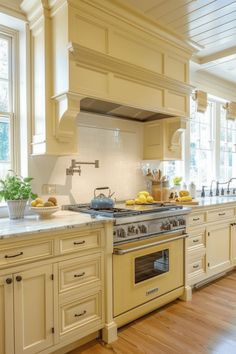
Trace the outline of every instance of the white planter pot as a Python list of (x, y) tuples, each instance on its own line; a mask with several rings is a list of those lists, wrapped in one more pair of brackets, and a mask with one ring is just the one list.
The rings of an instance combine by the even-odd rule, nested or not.
[(7, 200), (8, 209), (9, 213), (9, 218), (12, 219), (19, 219), (24, 218), (25, 208), (28, 200)]

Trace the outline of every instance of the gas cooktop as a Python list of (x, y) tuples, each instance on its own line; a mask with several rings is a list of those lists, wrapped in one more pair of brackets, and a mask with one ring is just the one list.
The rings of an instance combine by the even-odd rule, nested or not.
[(144, 214), (160, 212), (179, 209), (182, 209), (183, 207), (179, 205), (168, 205), (160, 203), (154, 203), (156, 204), (144, 205), (138, 205), (127, 208), (123, 207), (117, 207), (109, 209), (95, 209), (91, 208), (89, 204), (80, 204), (68, 205), (63, 208), (76, 212), (87, 213), (93, 216), (102, 216), (114, 218), (118, 218)]

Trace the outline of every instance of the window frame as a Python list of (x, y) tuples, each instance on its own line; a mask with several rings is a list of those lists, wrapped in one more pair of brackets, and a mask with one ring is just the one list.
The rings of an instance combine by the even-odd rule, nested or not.
[(5, 39), (9, 40), (9, 87), (9, 112), (0, 112), (3, 117), (7, 117), (9, 119), (10, 129), (10, 163), (11, 167), (9, 167), (19, 174), (20, 168), (20, 118), (19, 95), (19, 33), (17, 30), (1, 25), (0, 26), (0, 36)]

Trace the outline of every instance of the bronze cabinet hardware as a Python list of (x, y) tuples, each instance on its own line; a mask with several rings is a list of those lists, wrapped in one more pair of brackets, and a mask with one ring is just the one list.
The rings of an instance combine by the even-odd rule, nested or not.
[(79, 274), (74, 274), (74, 276), (75, 278), (84, 276), (85, 274), (85, 272), (83, 272)]
[(201, 219), (198, 217), (197, 218), (193, 218), (193, 221), (197, 221)]
[(11, 284), (13, 280), (11, 279), (13, 278), (7, 278), (6, 281), (7, 284)]
[(16, 281), (18, 282), (22, 281), (22, 276), (18, 275), (16, 277)]
[(219, 216), (224, 216), (226, 214), (224, 213), (218, 213)]
[(75, 314), (74, 317), (79, 317), (84, 315), (88, 312), (85, 310), (83, 312), (79, 314)]
[(23, 255), (23, 252), (20, 252), (20, 253), (13, 255), (5, 255), (5, 258), (13, 258)]
[(74, 245), (80, 245), (85, 243), (85, 240), (78, 242), (77, 243), (75, 240)]

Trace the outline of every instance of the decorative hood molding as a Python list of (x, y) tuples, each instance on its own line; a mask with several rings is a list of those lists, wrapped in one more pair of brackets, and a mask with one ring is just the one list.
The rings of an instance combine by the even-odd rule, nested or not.
[[(42, 153), (58, 152), (63, 153), (75, 152), (77, 143), (76, 120), (80, 110), (143, 121), (176, 116), (189, 117), (189, 97), (194, 88), (189, 85), (189, 59), (195, 49), (159, 29), (121, 6), (114, 0), (29, 0), (24, 0), (21, 7), (26, 11), (30, 23), (33, 58), (32, 65), (33, 81), (32, 85), (33, 99), (33, 152), (40, 153), (40, 138), (42, 142)], [(48, 141), (55, 143), (48, 145)]]

